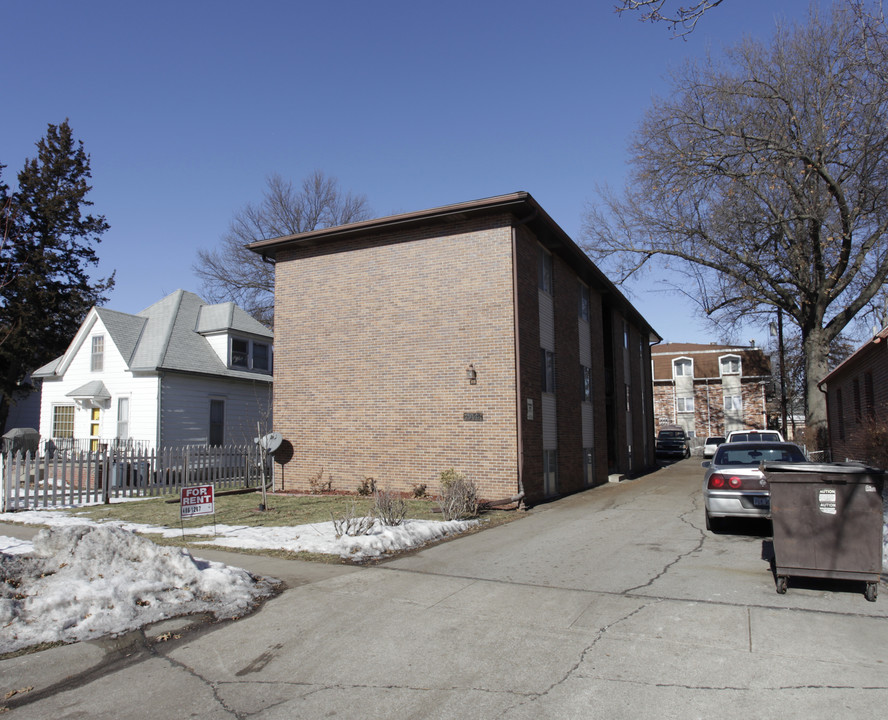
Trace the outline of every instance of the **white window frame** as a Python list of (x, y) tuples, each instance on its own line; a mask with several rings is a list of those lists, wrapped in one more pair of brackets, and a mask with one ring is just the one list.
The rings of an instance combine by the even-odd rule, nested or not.
[(90, 372), (102, 372), (104, 368), (104, 335), (95, 335), (90, 338), (91, 340)]
[(676, 397), (676, 412), (684, 414), (685, 413), (692, 413), (695, 411), (694, 402), (694, 397), (679, 396), (681, 397)]
[[(742, 370), (742, 361), (740, 356), (735, 354), (721, 356), (719, 359), (720, 376), (736, 375), (740, 375)], [(736, 365), (736, 370), (731, 369), (733, 365)], [(726, 365), (729, 368), (726, 370)]]
[(131, 398), (128, 396), (122, 396), (118, 398), (117, 407), (117, 440), (125, 440), (129, 439), (129, 430), (131, 410)]
[[(674, 358), (672, 364), (673, 374), (673, 378), (682, 377), (694, 377), (694, 364), (692, 358), (684, 357)], [(686, 368), (690, 369), (688, 373), (682, 372), (678, 372), (678, 368)]]
[(742, 411), (743, 407), (742, 395), (726, 395), (724, 398), (724, 408), (725, 412)]
[[(76, 412), (74, 404), (57, 404), (52, 406), (52, 438), (69, 439), (73, 439), (74, 435), (75, 417)], [(70, 414), (70, 434), (59, 434), (59, 426), (62, 420), (67, 426), (68, 418), (60, 419), (59, 416), (61, 410), (65, 410), (65, 415)]]

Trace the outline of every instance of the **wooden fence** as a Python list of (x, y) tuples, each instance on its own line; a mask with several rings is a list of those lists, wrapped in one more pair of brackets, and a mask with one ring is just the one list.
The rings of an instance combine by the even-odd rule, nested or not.
[(270, 477), (270, 461), (257, 445), (216, 447), (188, 446), (150, 450), (115, 449), (104, 452), (71, 451), (37, 455), (10, 453), (0, 459), (0, 508), (3, 512), (70, 505), (109, 502), (112, 498), (157, 496), (178, 494), (182, 486), (212, 484), (218, 490), (254, 487), (262, 487), (264, 461), (266, 472), (265, 477)]

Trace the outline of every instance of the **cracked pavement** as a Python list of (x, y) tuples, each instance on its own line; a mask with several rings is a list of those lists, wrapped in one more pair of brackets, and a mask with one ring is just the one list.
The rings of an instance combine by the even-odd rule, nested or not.
[(0, 683), (11, 718), (313, 718), (317, 717), (496, 718), (814, 718), (880, 712), (888, 703), (888, 599), (867, 603), (859, 586), (831, 581), (799, 581), (783, 596), (775, 592), (767, 525), (738, 524), (731, 533), (715, 535), (704, 530), (699, 460), (691, 459), (635, 480), (611, 484), (535, 508), (519, 521), (369, 567), (327, 566), (226, 553), (205, 554), (283, 580), (289, 588), (248, 618), (214, 625), (180, 618), (123, 638), (67, 646), (0, 661)]

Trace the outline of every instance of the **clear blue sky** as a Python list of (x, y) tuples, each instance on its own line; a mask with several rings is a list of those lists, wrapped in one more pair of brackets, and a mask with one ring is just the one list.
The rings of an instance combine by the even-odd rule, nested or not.
[[(665, 93), (664, 75), (670, 67), (751, 35), (766, 39), (774, 32), (776, 13), (802, 20), (808, 0), (730, 0), (708, 14), (687, 41), (672, 39), (666, 26), (642, 24), (633, 15), (616, 16), (611, 0), (484, 1), (435, 3), (378, 0), (150, 2), (72, 0), (1, 0), (0, 67), (4, 68), (0, 130), (0, 162), (10, 185), (50, 123), (67, 119), (92, 158), (94, 211), (105, 215), (111, 227), (98, 249), (102, 260), (97, 276), (118, 272), (108, 308), (135, 313), (176, 289), (200, 290), (192, 270), (197, 250), (217, 244), (238, 208), (261, 199), (267, 175), (277, 173), (298, 183), (315, 168), (336, 177), (345, 189), (365, 194), (376, 216), (416, 210), (522, 190), (530, 192), (566, 231), (579, 241), (583, 211), (599, 183), (622, 187), (626, 171), (627, 141), (654, 95)], [(626, 293), (666, 340), (697, 343), (717, 340), (681, 299), (663, 295), (653, 281)]]

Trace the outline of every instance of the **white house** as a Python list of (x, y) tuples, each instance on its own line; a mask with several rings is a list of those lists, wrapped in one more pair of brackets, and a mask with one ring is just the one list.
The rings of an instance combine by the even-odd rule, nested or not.
[(193, 293), (178, 290), (135, 315), (95, 307), (90, 310), (64, 355), (32, 373), (43, 380), (40, 420), (40, 437), (59, 446), (71, 445), (92, 450), (125, 444), (149, 449), (189, 444), (244, 444), (257, 436), (257, 422), (263, 434), (271, 430), (272, 332), (233, 303), (209, 305)]

